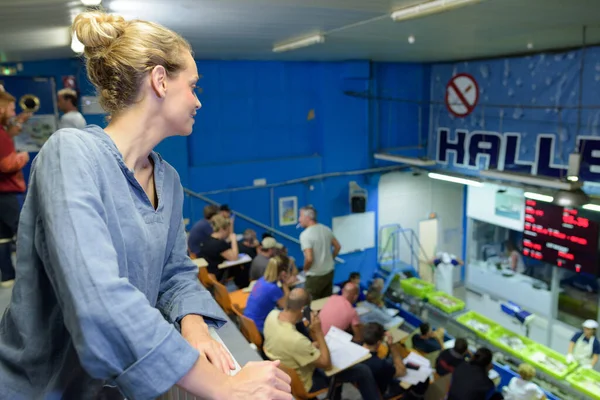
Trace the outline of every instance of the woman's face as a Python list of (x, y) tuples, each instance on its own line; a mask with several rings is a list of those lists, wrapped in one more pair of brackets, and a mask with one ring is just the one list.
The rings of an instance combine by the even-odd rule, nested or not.
[(590, 338), (595, 334), (594, 329), (587, 328), (583, 328), (583, 333), (586, 338)]
[(199, 78), (196, 64), (190, 53), (186, 51), (185, 58), (185, 68), (172, 78), (168, 78), (167, 85), (167, 91), (164, 100), (163, 107), (169, 128), (172, 134), (186, 136), (192, 133), (196, 112), (201, 106), (196, 93), (196, 85)]

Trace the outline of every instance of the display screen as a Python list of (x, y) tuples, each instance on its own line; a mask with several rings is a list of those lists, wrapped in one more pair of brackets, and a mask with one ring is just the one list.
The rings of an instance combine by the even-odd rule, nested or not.
[(523, 255), (574, 271), (596, 275), (598, 271), (598, 244), (599, 226), (598, 222), (582, 217), (577, 209), (566, 208), (552, 204), (529, 199), (526, 199), (523, 241)]

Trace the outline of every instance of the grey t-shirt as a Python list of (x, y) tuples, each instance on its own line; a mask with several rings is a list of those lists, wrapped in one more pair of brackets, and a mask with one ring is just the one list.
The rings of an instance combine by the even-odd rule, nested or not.
[(253, 259), (250, 270), (250, 279), (251, 281), (259, 279), (264, 275), (269, 259), (265, 256), (261, 254), (257, 254), (257, 256)]
[(311, 267), (306, 274), (308, 276), (321, 276), (330, 273), (334, 268), (334, 261), (332, 253), (332, 241), (334, 236), (330, 228), (324, 225), (319, 223), (306, 228), (300, 235), (301, 247), (303, 251), (309, 248), (313, 250), (313, 262)]
[(60, 118), (59, 129), (68, 128), (74, 128), (81, 129), (85, 128), (87, 124), (85, 119), (81, 113), (77, 111), (71, 111), (66, 113)]

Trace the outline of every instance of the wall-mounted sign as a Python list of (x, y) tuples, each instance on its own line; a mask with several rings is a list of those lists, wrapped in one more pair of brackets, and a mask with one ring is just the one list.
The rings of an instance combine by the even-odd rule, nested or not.
[(475, 78), (471, 75), (464, 73), (456, 75), (450, 79), (446, 87), (445, 103), (448, 111), (457, 117), (467, 117), (475, 108), (479, 99), (479, 88)]

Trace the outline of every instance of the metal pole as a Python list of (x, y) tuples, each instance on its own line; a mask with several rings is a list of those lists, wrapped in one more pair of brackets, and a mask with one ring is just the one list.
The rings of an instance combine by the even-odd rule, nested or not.
[(551, 294), (551, 314), (548, 319), (548, 326), (546, 332), (546, 346), (551, 347), (555, 320), (557, 319), (558, 313), (558, 309), (559, 295), (561, 271), (558, 267), (554, 266), (552, 269)]
[(275, 226), (275, 215), (274, 196), (274, 189), (272, 186), (270, 189), (270, 215), (271, 227), (274, 228)]

